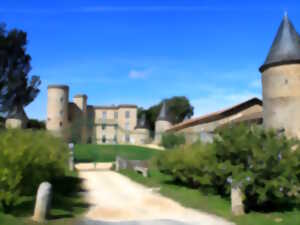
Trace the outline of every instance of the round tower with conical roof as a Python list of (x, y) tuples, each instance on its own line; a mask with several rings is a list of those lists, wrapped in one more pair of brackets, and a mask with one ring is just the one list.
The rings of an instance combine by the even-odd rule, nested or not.
[(164, 101), (161, 108), (159, 115), (155, 123), (155, 138), (154, 142), (157, 144), (159, 144), (161, 141), (162, 134), (167, 130), (171, 128), (172, 125), (169, 119), (168, 114), (167, 105), (165, 101)]
[(263, 123), (265, 128), (271, 128), (280, 131), (284, 131), (288, 137), (295, 137), (300, 138), (300, 60), (300, 38), (293, 25), (286, 14), (283, 19), (269, 53), (265, 62), (260, 68), (260, 72), (262, 73), (263, 99)]

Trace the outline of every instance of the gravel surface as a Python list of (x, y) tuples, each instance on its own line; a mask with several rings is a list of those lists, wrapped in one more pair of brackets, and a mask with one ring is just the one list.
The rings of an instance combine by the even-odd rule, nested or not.
[(194, 225), (232, 225), (234, 224), (219, 217), (206, 213), (183, 207), (178, 203), (172, 200), (162, 196), (151, 189), (143, 186), (132, 181), (128, 178), (118, 173), (111, 171), (91, 171), (81, 170), (79, 173), (80, 177), (84, 179), (84, 186), (87, 191), (85, 196), (88, 203), (92, 205), (86, 214), (82, 224), (87, 225), (112, 225), (116, 224), (123, 225)]

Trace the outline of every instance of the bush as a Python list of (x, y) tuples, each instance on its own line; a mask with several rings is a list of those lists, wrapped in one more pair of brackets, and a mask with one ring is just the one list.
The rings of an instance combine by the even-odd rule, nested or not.
[(18, 130), (13, 129), (0, 132), (0, 202), (4, 210), (8, 211), (18, 203), (18, 199), (22, 196), (27, 196), (35, 194), (39, 184), (44, 181), (50, 181), (65, 174), (68, 156), (68, 150), (66, 145), (60, 140), (43, 131)]
[(199, 187), (206, 188), (210, 189), (214, 184), (215, 179), (214, 170), (216, 166), (215, 163), (216, 163), (213, 152), (214, 150), (210, 144), (205, 145), (199, 142), (183, 149), (176, 149), (171, 152), (163, 152), (162, 155), (156, 158), (156, 164), (159, 170), (164, 173), (172, 175), (176, 182), (180, 182), (188, 186), (195, 187)]
[(185, 138), (183, 134), (166, 133), (162, 135), (161, 145), (166, 148), (169, 149), (175, 148), (185, 144)]
[(244, 125), (238, 125), (221, 129), (212, 144), (205, 144), (198, 143), (183, 149), (164, 153), (161, 158), (157, 160), (158, 167), (161, 171), (172, 175), (175, 181), (179, 181), (190, 187), (196, 187), (208, 189), (218, 193), (224, 196), (228, 196), (232, 185), (237, 185), (245, 192), (245, 202), (248, 209), (259, 209), (260, 207), (279, 206), (283, 204), (290, 204), (299, 199), (300, 189), (300, 151), (297, 140), (288, 139), (284, 136), (279, 136), (273, 131), (266, 131), (258, 127), (251, 127)]
[(283, 135), (279, 135), (274, 131), (271, 130), (267, 131), (259, 127), (251, 127), (251, 129), (245, 125), (240, 125), (229, 128), (220, 130), (218, 138), (215, 139), (214, 143), (219, 174), (219, 179), (225, 183), (225, 179), (229, 184), (240, 186), (244, 192), (246, 197), (245, 202), (248, 207), (255, 208), (263, 206), (271, 206), (275, 207), (288, 203), (293, 203), (295, 199), (299, 198), (300, 190), (300, 150), (298, 145), (298, 141), (292, 139), (288, 139)]

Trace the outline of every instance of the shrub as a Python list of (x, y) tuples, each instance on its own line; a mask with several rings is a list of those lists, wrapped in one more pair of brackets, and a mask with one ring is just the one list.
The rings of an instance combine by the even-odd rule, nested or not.
[(195, 187), (199, 187), (206, 188), (210, 189), (214, 184), (215, 177), (214, 172), (215, 165), (216, 161), (214, 157), (212, 145), (209, 144), (205, 145), (199, 142), (185, 148), (183, 149), (177, 149), (171, 152), (164, 152), (161, 156), (156, 159), (156, 163), (158, 168), (161, 172), (166, 173), (172, 175), (175, 181), (180, 182), (188, 186)]
[(292, 139), (288, 139), (283, 135), (279, 135), (274, 131), (271, 130), (267, 131), (261, 128), (255, 126), (250, 128), (244, 124), (223, 129), (219, 131), (219, 136), (215, 139), (214, 143), (218, 167), (219, 179), (223, 181), (227, 180), (229, 184), (240, 186), (246, 195), (245, 203), (251, 208), (256, 208), (262, 206), (275, 206), (284, 203), (292, 203), (294, 199), (299, 198), (300, 190), (300, 150), (298, 146), (298, 141)]
[(245, 202), (248, 209), (257, 209), (271, 206), (275, 207), (293, 203), (299, 199), (300, 189), (300, 151), (297, 140), (287, 139), (284, 135), (279, 136), (273, 131), (266, 131), (256, 126), (250, 127), (242, 124), (240, 125), (224, 128), (218, 131), (213, 143), (204, 145), (200, 143), (195, 144), (184, 149), (164, 153), (157, 161), (157, 166), (161, 171), (172, 175), (175, 181), (179, 181), (190, 187), (196, 187), (208, 189), (218, 193), (224, 196), (228, 196), (232, 185), (237, 185), (245, 192)]
[(63, 176), (66, 170), (68, 153), (67, 146), (60, 140), (43, 131), (18, 130), (14, 129), (0, 132), (0, 202), (5, 211), (9, 211), (12, 207), (18, 203), (19, 196), (34, 195), (39, 184), (44, 181), (50, 181), (57, 177)]
[(162, 135), (161, 145), (166, 148), (169, 149), (178, 147), (185, 144), (185, 138), (183, 134), (166, 133)]

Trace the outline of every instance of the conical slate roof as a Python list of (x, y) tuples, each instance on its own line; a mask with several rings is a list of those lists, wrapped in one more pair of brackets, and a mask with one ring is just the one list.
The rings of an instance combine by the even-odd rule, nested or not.
[(300, 63), (300, 38), (293, 25), (286, 14), (285, 15), (277, 33), (276, 37), (274, 41), (267, 57), (264, 64), (260, 67), (260, 71), (262, 72), (268, 68), (272, 66), (295, 63)]
[(147, 129), (148, 128), (146, 119), (146, 115), (144, 114), (143, 113), (140, 119), (139, 117), (136, 128), (139, 129)]
[(157, 121), (168, 121), (167, 110), (166, 102), (164, 101), (160, 110), (159, 117), (158, 115)]

